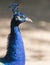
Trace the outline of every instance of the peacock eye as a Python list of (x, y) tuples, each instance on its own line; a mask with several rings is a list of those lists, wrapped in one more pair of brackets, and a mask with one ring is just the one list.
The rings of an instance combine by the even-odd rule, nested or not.
[(23, 18), (23, 16), (20, 16), (20, 18)]

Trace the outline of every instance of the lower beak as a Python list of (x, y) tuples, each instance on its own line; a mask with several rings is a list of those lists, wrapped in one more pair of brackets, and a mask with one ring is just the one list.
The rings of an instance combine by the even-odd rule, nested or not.
[(26, 21), (31, 22), (33, 21), (31, 19), (27, 17), (26, 20)]

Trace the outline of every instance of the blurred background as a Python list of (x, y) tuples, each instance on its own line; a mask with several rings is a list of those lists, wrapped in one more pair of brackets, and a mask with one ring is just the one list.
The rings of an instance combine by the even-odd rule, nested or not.
[(12, 17), (13, 14), (12, 13), (9, 7), (10, 4), (15, 3), (19, 3), (20, 5), (19, 10), (26, 14), (27, 16), (31, 18), (33, 22), (32, 23), (28, 22), (30, 23), (27, 22), (20, 25), (20, 27), (23, 38), (25, 48), (26, 58), (26, 65), (50, 65), (50, 0), (0, 0), (0, 57), (4, 57), (6, 55), (7, 47), (8, 35), (10, 32), (10, 24)]

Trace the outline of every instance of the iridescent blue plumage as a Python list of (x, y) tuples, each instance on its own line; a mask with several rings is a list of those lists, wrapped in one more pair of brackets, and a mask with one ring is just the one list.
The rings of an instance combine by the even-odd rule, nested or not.
[[(20, 24), (26, 21), (31, 21), (31, 19), (30, 19), (22, 13), (15, 10), (11, 10), (14, 11), (13, 17), (11, 22), (10, 29), (11, 29), (10, 34), (8, 40), (8, 46), (7, 51), (8, 49), (6, 56), (4, 58), (0, 59), (0, 61), (1, 65), (4, 65), (2, 64), (7, 65), (25, 65), (25, 52), (22, 38), (21, 33), (19, 28), (19, 24)], [(13, 4), (14, 8), (18, 5), (16, 5), (14, 6)], [(12, 5), (11, 4), (11, 6), (12, 6)]]
[(6, 57), (8, 62), (10, 62), (11, 65), (22, 65), (20, 64), (25, 65), (25, 55), (23, 43), (20, 31), (18, 27), (15, 27), (11, 30), (15, 30), (14, 31), (10, 33), (9, 40), (8, 49)]

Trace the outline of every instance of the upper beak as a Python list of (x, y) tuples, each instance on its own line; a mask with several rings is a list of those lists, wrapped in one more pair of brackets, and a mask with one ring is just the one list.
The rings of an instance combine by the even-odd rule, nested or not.
[(31, 19), (27, 17), (26, 20), (26, 21), (31, 22), (33, 21)]

